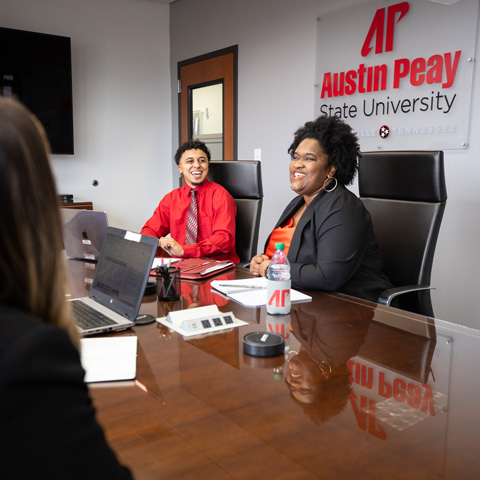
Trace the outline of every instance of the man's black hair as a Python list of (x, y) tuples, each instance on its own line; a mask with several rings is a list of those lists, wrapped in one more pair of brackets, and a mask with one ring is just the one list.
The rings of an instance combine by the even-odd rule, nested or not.
[(209, 163), (211, 159), (210, 151), (204, 142), (197, 140), (189, 140), (181, 145), (176, 152), (174, 158), (177, 165), (179, 165), (180, 160), (184, 152), (190, 150), (195, 149), (203, 151), (207, 157)]

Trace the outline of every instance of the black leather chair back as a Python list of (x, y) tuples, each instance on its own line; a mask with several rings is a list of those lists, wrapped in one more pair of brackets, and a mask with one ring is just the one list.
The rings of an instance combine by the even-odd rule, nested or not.
[(261, 162), (238, 160), (236, 161), (210, 161), (208, 179), (221, 185), (231, 194), (235, 201), (237, 209), (236, 224), (236, 251), (241, 263), (248, 262), (257, 252), (259, 230), (263, 198), (263, 189), (261, 171)]
[[(443, 151), (398, 151), (378, 152), (363, 152), (359, 164), (359, 189), (360, 197), (371, 215), (375, 233), (384, 260), (386, 273), (395, 286), (420, 285), (429, 286), (436, 243), (444, 211), (447, 197), (444, 173)], [(420, 290), (413, 293), (399, 296), (398, 300), (400, 308), (426, 315), (433, 316), (429, 290)]]

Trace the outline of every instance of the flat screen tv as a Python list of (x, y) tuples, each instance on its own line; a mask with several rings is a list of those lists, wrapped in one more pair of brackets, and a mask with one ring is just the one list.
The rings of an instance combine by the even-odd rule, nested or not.
[(0, 27), (0, 95), (15, 98), (20, 101), (36, 115), (45, 129), (51, 145), (52, 153), (57, 154), (74, 154), (71, 53), (71, 40), (67, 37), (31, 32)]

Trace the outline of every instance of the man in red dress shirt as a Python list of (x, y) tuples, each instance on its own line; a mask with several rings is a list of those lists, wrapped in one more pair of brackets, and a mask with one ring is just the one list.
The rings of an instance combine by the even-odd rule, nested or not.
[[(173, 256), (189, 258), (196, 257), (213, 257), (219, 260), (230, 260), (238, 264), (239, 259), (235, 251), (235, 222), (236, 208), (232, 196), (221, 186), (207, 179), (210, 157), (210, 152), (207, 146), (201, 141), (194, 140), (187, 142), (180, 146), (175, 155), (175, 161), (185, 181), (185, 186), (174, 190), (166, 195), (161, 201), (151, 217), (142, 228), (141, 233), (159, 238), (159, 246)], [(195, 190), (198, 213), (196, 236), (194, 243), (187, 242), (187, 221), (189, 213), (193, 190)]]

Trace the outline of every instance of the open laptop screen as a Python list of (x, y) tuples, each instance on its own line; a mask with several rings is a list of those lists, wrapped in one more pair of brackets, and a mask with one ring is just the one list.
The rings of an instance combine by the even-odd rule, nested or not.
[(93, 282), (89, 293), (89, 297), (122, 315), (133, 320), (137, 316), (148, 276), (156, 250), (158, 242), (156, 238), (135, 234), (108, 226), (107, 232)]

